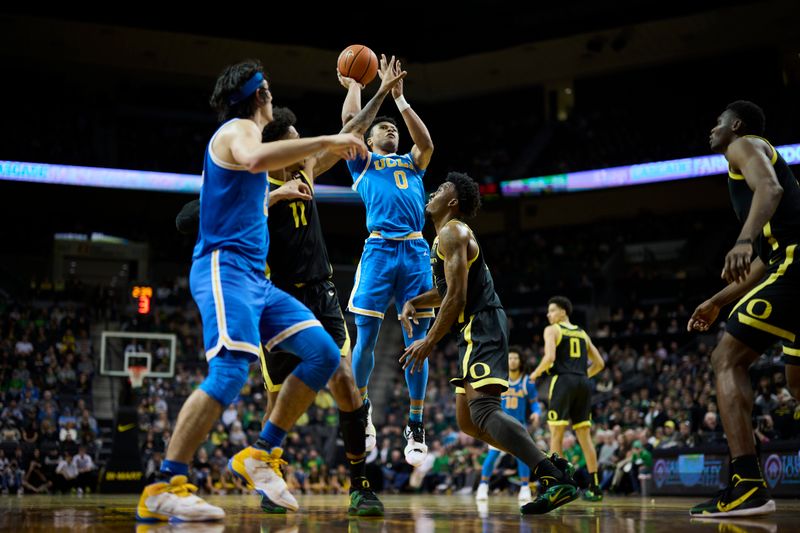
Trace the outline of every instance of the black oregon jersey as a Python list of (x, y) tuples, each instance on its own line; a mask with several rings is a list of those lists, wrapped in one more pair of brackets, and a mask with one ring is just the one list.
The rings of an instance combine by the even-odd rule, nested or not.
[[(771, 161), (773, 165), (777, 179), (783, 190), (782, 197), (776, 210), (769, 222), (765, 225), (759, 238), (754, 244), (754, 249), (764, 263), (768, 265), (775, 262), (781, 255), (787, 244), (800, 243), (800, 186), (788, 165), (773, 146), (769, 144), (773, 151)], [(753, 192), (749, 187), (743, 175), (734, 173), (729, 167), (729, 175), (728, 184), (731, 201), (739, 222), (744, 223), (749, 213), (753, 196)], [(754, 136), (747, 136), (761, 139), (770, 144), (766, 139)]]
[(587, 335), (582, 329), (574, 325), (563, 323), (556, 324), (559, 329), (559, 336), (556, 345), (556, 355), (554, 363), (547, 371), (548, 375), (572, 374), (587, 375), (588, 361), (588, 348)]
[[(316, 200), (313, 196), (311, 200), (292, 200), (278, 202), (269, 208), (268, 225), (270, 240), (267, 262), (267, 273), (273, 283), (280, 288), (298, 285), (328, 278), (332, 273), (317, 210)], [(303, 179), (313, 191), (313, 184), (302, 170), (294, 173), (294, 179)], [(285, 183), (270, 176), (269, 181), (271, 192)]]
[[(468, 320), (470, 316), (484, 309), (503, 308), (500, 300), (494, 289), (493, 279), (484, 258), (479, 243), (478, 252), (474, 258), (469, 259), (466, 303), (453, 327), (456, 331)], [(445, 273), (444, 256), (439, 250), (438, 235), (433, 242), (430, 256), (434, 283), (440, 295), (444, 297), (447, 291), (447, 287)]]

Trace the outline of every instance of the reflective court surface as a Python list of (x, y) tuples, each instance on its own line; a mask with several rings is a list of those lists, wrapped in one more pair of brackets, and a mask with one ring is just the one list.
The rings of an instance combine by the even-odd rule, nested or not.
[(338, 532), (359, 533), (455, 531), (459, 533), (487, 533), (568, 532), (591, 533), (602, 532), (649, 533), (728, 532), (733, 533), (756, 532), (800, 531), (800, 500), (776, 500), (778, 512), (766, 517), (705, 521), (689, 518), (688, 509), (697, 502), (697, 498), (608, 498), (599, 504), (577, 501), (546, 515), (521, 517), (516, 499), (508, 496), (492, 497), (488, 503), (479, 505), (469, 496), (428, 495), (382, 496), (387, 511), (385, 518), (349, 518), (347, 514), (348, 499), (344, 496), (299, 496), (301, 512), (280, 516), (266, 515), (260, 510), (258, 497), (234, 495), (208, 497), (208, 501), (224, 508), (228, 516), (222, 523), (151, 524), (137, 524), (133, 518), (138, 495), (91, 495), (83, 496), (0, 496), (0, 531), (66, 532), (71, 531), (94, 532), (199, 532), (218, 533), (235, 531), (267, 533)]

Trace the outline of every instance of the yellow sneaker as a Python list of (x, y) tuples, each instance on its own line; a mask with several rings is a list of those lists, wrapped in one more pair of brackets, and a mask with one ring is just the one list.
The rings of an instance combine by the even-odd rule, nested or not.
[(181, 521), (203, 521), (220, 520), (225, 517), (225, 511), (219, 507), (210, 504), (194, 494), (198, 490), (195, 485), (188, 483), (187, 477), (183, 475), (172, 476), (169, 483), (163, 482), (154, 483), (146, 486), (143, 490), (137, 507), (136, 520), (150, 522), (168, 521), (172, 522)]
[(266, 498), (273, 504), (295, 512), (299, 506), (297, 501), (289, 491), (282, 474), (280, 467), (287, 462), (282, 459), (283, 449), (276, 447), (270, 452), (250, 446), (242, 450), (229, 460), (228, 469), (245, 483), (248, 487), (258, 492), (262, 497)]

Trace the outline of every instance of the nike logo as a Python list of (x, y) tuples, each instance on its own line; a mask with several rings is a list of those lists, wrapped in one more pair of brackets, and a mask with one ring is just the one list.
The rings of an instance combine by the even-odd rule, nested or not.
[(134, 428), (136, 426), (135, 422), (130, 424), (122, 425), (118, 424), (117, 429), (118, 432), (125, 432), (129, 430)]
[(554, 495), (548, 496), (548, 501), (549, 499), (550, 503), (555, 503), (560, 495), (561, 495), (563, 489), (558, 489), (558, 493), (557, 491)]
[(749, 491), (739, 498), (727, 504), (721, 503), (723, 502), (718, 500), (717, 507), (720, 512), (727, 512), (733, 510), (747, 500), (751, 495), (757, 491), (759, 487), (753, 487)]

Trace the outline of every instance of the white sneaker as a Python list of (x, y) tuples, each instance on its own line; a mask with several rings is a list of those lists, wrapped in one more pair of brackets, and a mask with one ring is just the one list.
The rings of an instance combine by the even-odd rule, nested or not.
[(476, 492), (476, 496), (475, 497), (476, 501), (488, 501), (488, 495), (489, 487), (488, 483), (480, 483)]
[(479, 518), (483, 519), (487, 519), (489, 516), (489, 510), (488, 501), (482, 500), (477, 502), (477, 506)]
[(404, 431), (404, 436), (407, 440), (407, 445), (404, 451), (406, 462), (412, 466), (416, 467), (421, 466), (427, 456), (428, 448), (425, 442), (425, 433), (423, 424), (411, 422), (406, 427)]
[(533, 501), (532, 496), (530, 488), (527, 484), (521, 486), (519, 491), (518, 498), (520, 504), (524, 504)]
[(77, 496), (82, 497), (84, 495), (84, 491), (83, 488), (78, 488), (76, 492), (77, 492)]
[(368, 453), (372, 451), (376, 446), (377, 442), (376, 433), (376, 429), (372, 421), (372, 406), (370, 401), (365, 400), (368, 406), (367, 418), (365, 432), (365, 452)]
[(262, 496), (267, 498), (274, 504), (295, 512), (299, 506), (297, 501), (289, 491), (280, 469), (281, 465), (287, 462), (281, 459), (283, 451), (281, 448), (273, 448), (271, 453), (251, 446), (242, 450), (229, 460), (228, 469), (245, 483), (247, 487), (255, 490)]
[(197, 487), (189, 483), (186, 476), (180, 475), (172, 477), (169, 483), (164, 482), (154, 483), (146, 486), (141, 495), (137, 509), (136, 518), (141, 521), (155, 522), (160, 521), (199, 521), (220, 520), (225, 517), (225, 512), (219, 507), (209, 504), (192, 493), (197, 492)]

